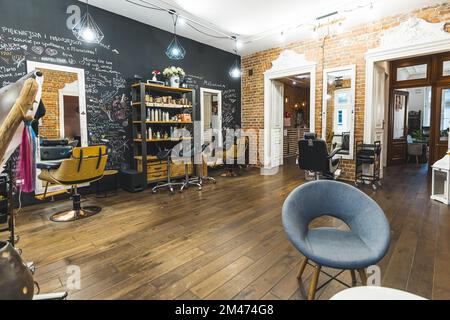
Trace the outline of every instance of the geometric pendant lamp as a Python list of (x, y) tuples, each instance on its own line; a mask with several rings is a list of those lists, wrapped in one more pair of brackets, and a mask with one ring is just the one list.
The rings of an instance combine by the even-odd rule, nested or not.
[(174, 60), (183, 60), (186, 54), (186, 51), (179, 41), (177, 37), (177, 33), (176, 26), (177, 28), (178, 15), (173, 14), (172, 12), (172, 16), (174, 27), (174, 36), (172, 40), (167, 48), (165, 53), (169, 59)]
[(180, 43), (176, 35), (174, 35), (174, 37), (167, 49), (166, 52), (167, 57), (172, 60), (180, 60), (184, 59), (186, 52), (186, 51)]
[[(231, 67), (229, 71), (229, 74), (231, 78), (235, 78), (236, 79), (241, 77), (241, 73), (242, 74), (240, 65), (238, 59), (236, 59), (234, 63)], [(235, 44), (234, 51), (236, 55), (238, 54), (237, 49), (237, 39), (234, 35), (232, 38), (235, 42)]]
[(89, 12), (89, 5), (87, 0), (86, 2), (86, 12), (84, 16), (80, 20), (73, 28), (72, 31), (76, 38), (81, 41), (98, 44), (104, 39), (104, 35), (94, 20), (92, 16)]

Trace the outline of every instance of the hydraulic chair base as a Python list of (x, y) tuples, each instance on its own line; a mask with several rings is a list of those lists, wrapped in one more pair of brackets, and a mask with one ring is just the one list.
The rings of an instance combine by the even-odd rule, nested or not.
[(54, 222), (68, 222), (77, 220), (90, 217), (94, 215), (99, 213), (102, 209), (100, 207), (92, 206), (90, 207), (85, 207), (82, 209), (66, 211), (58, 213), (55, 214), (50, 217), (50, 220)]
[(102, 208), (95, 206), (89, 206), (81, 208), (81, 197), (79, 194), (73, 195), (73, 210), (65, 211), (54, 214), (49, 219), (54, 222), (68, 222), (86, 218), (90, 217), (101, 212)]
[(185, 179), (180, 190), (180, 193), (182, 193), (184, 189), (190, 188), (188, 187), (191, 186), (197, 186), (199, 191), (203, 190), (202, 189), (202, 180), (198, 177), (189, 178), (188, 165), (189, 164), (185, 164)]

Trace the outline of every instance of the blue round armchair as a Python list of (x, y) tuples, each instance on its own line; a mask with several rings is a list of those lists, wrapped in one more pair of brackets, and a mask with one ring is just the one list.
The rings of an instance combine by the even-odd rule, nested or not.
[[(378, 263), (384, 256), (388, 249), (390, 241), (390, 228), (384, 213), (377, 203), (364, 193), (350, 185), (334, 181), (321, 180), (307, 183), (294, 189), (284, 203), (282, 211), (282, 219), (285, 232), (292, 243), (305, 257), (301, 263), (298, 277), (300, 279), (309, 260), (316, 264), (307, 299), (314, 299), (321, 266), (351, 271), (353, 286), (356, 282), (355, 270), (359, 272), (363, 284), (367, 282), (365, 268)], [(336, 228), (309, 228), (310, 223), (315, 219), (325, 215), (341, 219), (351, 230), (340, 230)]]

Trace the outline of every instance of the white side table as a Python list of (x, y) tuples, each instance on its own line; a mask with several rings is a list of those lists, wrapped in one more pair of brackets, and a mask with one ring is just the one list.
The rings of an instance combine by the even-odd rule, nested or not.
[(344, 290), (334, 295), (330, 300), (428, 300), (423, 297), (403, 291), (395, 289), (373, 286), (361, 286), (359, 287), (355, 287)]

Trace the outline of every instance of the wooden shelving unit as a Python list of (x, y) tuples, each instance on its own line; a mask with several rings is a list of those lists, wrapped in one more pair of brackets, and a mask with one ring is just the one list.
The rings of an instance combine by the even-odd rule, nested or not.
[(156, 84), (142, 83), (137, 83), (132, 85), (132, 88), (139, 89), (143, 86), (153, 91), (171, 92), (178, 93), (191, 93), (195, 90), (191, 89), (185, 88), (177, 88), (166, 86)]
[[(134, 156), (135, 168), (146, 175), (148, 183), (152, 183), (165, 180), (167, 175), (167, 163), (159, 161), (156, 155), (158, 149), (171, 148), (181, 141), (186, 140), (193, 140), (193, 137), (174, 138), (170, 138), (171, 129), (180, 128), (186, 128), (193, 134), (193, 121), (154, 121), (147, 118), (148, 110), (160, 109), (169, 114), (170, 118), (178, 114), (184, 114), (189, 113), (194, 121), (195, 91), (191, 89), (181, 88), (174, 88), (160, 85), (144, 83), (136, 83), (131, 86), (132, 92), (132, 103), (131, 103), (133, 114), (132, 118), (133, 128)], [(187, 99), (190, 104), (165, 103), (145, 101), (148, 94), (155, 98), (167, 96), (173, 97), (168, 101)], [(175, 178), (184, 176), (184, 164), (171, 164), (171, 176)], [(152, 133), (159, 132), (159, 138), (148, 137), (148, 128), (152, 128)], [(168, 134), (169, 138), (163, 138), (167, 136)], [(189, 171), (192, 172), (192, 166)]]

